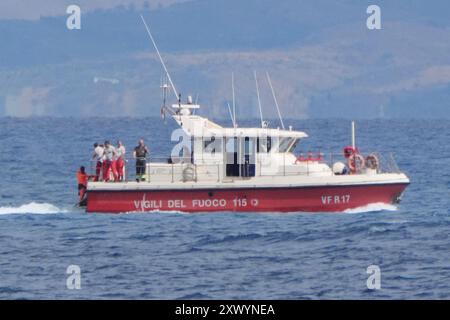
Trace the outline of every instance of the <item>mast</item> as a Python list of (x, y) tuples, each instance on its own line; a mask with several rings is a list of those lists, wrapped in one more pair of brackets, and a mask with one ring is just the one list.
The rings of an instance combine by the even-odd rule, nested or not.
[(156, 43), (153, 37), (149, 27), (146, 22), (142, 14), (140, 16), (148, 34), (152, 42), (157, 54), (169, 81), (174, 93), (177, 100), (178, 100), (180, 96), (177, 91), (172, 80), (167, 68), (163, 60)]
[(264, 122), (263, 118), (261, 102), (259, 88), (257, 77), (256, 71), (254, 71), (254, 76), (256, 87), (257, 96), (259, 109), (260, 115), (261, 124), (261, 128), (265, 127), (264, 126)]
[(355, 121), (352, 121), (351, 124), (351, 135), (352, 147), (354, 151), (356, 147), (355, 132)]
[(230, 105), (228, 101), (227, 104), (231, 120), (232, 120), (233, 127), (236, 127), (234, 118), (233, 117), (232, 111)]
[(234, 128), (236, 128), (236, 107), (235, 96), (234, 79), (234, 72), (232, 72), (232, 91), (233, 107), (233, 120)]
[(275, 94), (274, 89), (272, 85), (272, 83), (268, 72), (266, 72), (267, 79), (272, 92), (273, 99), (274, 99), (278, 114), (283, 130), (285, 129), (285, 128), (281, 114), (277, 99)]
[(163, 103), (160, 112), (161, 112), (161, 116), (165, 121), (165, 112), (168, 111), (169, 111), (172, 115), (174, 111), (167, 107), (166, 102), (167, 104), (167, 93), (169, 86), (167, 83), (167, 75), (165, 75), (161, 78), (161, 82), (160, 87), (162, 90), (162, 97)]

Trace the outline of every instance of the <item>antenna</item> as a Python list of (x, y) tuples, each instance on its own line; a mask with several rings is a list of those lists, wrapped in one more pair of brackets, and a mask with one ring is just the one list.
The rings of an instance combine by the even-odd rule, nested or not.
[(280, 109), (275, 95), (274, 88), (273, 88), (271, 80), (268, 72), (266, 72), (267, 79), (272, 92), (273, 97), (274, 99), (278, 114), (283, 130), (285, 129), (285, 128), (280, 111)]
[(235, 96), (234, 79), (234, 72), (232, 72), (232, 91), (233, 107), (233, 124), (236, 129), (236, 109)]
[(167, 92), (170, 86), (167, 83), (167, 74), (165, 74), (161, 77), (160, 82), (160, 87), (162, 90), (161, 96), (162, 96), (163, 103), (160, 110), (161, 116), (165, 121), (165, 112), (167, 111), (173, 115), (174, 113), (174, 111), (166, 106), (167, 96)]
[(167, 76), (165, 75), (164, 74), (164, 78), (161, 79), (162, 96), (163, 100), (163, 104), (162, 109), (163, 107), (163, 113), (166, 108), (167, 92), (168, 87), (169, 87), (166, 80)]
[(233, 126), (234, 127), (236, 127), (234, 118), (233, 117), (233, 116), (229, 102), (227, 102), (227, 104), (231, 120), (232, 120)]
[(261, 102), (259, 88), (257, 77), (256, 71), (254, 71), (254, 76), (256, 87), (257, 96), (258, 100), (259, 109), (261, 122), (261, 126), (263, 129), (264, 125), (264, 121), (263, 118)]
[(356, 147), (355, 130), (355, 121), (352, 121), (351, 124), (351, 130), (352, 146), (352, 147), (354, 151)]
[(174, 85), (170, 75), (163, 60), (155, 41), (145, 20), (142, 14), (140, 16), (148, 34), (151, 40), (159, 58), (165, 72), (167, 76), (174, 93), (177, 99), (179, 99), (179, 95)]

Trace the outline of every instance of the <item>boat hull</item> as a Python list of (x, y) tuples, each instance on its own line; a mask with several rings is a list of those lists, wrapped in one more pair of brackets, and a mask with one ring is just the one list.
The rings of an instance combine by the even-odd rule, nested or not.
[(408, 183), (355, 185), (328, 186), (252, 188), (211, 189), (155, 190), (95, 190), (89, 191), (88, 196), (87, 212), (113, 213), (160, 211), (178, 211), (190, 213), (201, 212), (339, 212), (375, 203), (381, 203), (390, 204), (398, 202)]

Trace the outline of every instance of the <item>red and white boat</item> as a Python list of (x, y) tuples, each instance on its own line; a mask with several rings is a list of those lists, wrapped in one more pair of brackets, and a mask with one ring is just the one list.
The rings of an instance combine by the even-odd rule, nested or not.
[[(170, 84), (164, 86), (164, 94), (171, 87), (179, 101), (171, 106), (163, 106), (163, 111), (170, 114), (180, 127), (179, 131), (172, 134), (172, 141), (183, 141), (176, 144), (170, 162), (147, 162), (144, 181), (136, 182), (134, 178), (124, 182), (89, 182), (87, 188), (87, 212), (113, 213), (159, 211), (204, 212), (339, 212), (376, 203), (390, 204), (397, 203), (409, 182), (409, 178), (392, 163), (373, 153), (364, 158), (356, 149), (353, 128), (352, 147), (345, 148), (345, 153), (332, 157), (308, 154), (296, 157), (294, 150), (301, 140), (307, 138), (307, 133), (291, 129), (268, 128), (261, 118), (261, 128), (241, 128), (237, 126), (231, 111), (233, 126), (229, 128), (223, 127), (194, 112), (201, 107), (188, 98), (188, 103), (182, 104), (162, 59), (161, 60)], [(132, 171), (132, 162), (128, 162), (128, 171)], [(157, 50), (148, 27), (148, 32)]]
[(296, 156), (293, 152), (296, 145), (308, 135), (301, 131), (264, 128), (225, 128), (201, 116), (192, 114), (192, 109), (198, 109), (199, 105), (189, 104), (177, 104), (172, 106), (172, 116), (183, 131), (179, 134), (185, 145), (177, 144), (171, 162), (148, 162), (146, 168), (145, 181), (107, 182), (89, 182), (87, 190), (87, 211), (111, 213), (157, 211), (210, 212), (338, 212), (375, 203), (393, 204), (398, 202), (409, 181), (405, 174), (397, 171), (395, 165), (391, 166), (392, 172), (386, 172), (386, 166), (375, 153), (365, 158), (352, 147), (346, 148), (346, 163), (337, 161), (331, 166), (327, 164), (323, 155)]

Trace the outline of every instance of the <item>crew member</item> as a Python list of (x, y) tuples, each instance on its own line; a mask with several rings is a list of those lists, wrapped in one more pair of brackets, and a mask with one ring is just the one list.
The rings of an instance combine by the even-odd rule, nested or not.
[(79, 203), (81, 206), (85, 199), (84, 200), (85, 197), (89, 176), (86, 174), (84, 165), (83, 167), (82, 165), (77, 173), (78, 189), (79, 201)]
[(117, 144), (116, 153), (117, 157), (116, 162), (116, 167), (118, 179), (119, 181), (123, 181), (124, 179), (124, 175), (125, 157), (126, 149), (121, 141), (118, 141)]
[(141, 181), (145, 181), (146, 161), (147, 156), (150, 152), (143, 139), (139, 139), (138, 146), (134, 148), (133, 156), (136, 160), (136, 180), (137, 182)]
[(103, 170), (103, 177), (104, 181), (108, 182), (110, 180), (110, 176), (111, 172), (112, 171), (114, 179), (116, 182), (118, 178), (114, 160), (116, 159), (116, 149), (111, 145), (109, 141), (105, 141), (104, 155)]
[(103, 163), (104, 150), (103, 146), (98, 144), (99, 143), (94, 143), (94, 152), (92, 158), (94, 160), (96, 160), (96, 168), (95, 172), (94, 181), (99, 181), (100, 173), (102, 171)]

